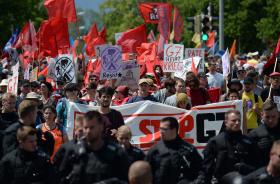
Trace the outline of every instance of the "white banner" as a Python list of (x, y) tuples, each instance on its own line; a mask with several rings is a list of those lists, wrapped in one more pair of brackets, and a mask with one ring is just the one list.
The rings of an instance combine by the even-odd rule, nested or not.
[[(131, 128), (133, 136), (132, 139), (132, 143), (143, 149), (147, 149), (160, 140), (160, 134), (159, 129), (160, 121), (162, 118), (171, 116), (179, 119), (180, 126), (179, 131), (179, 135), (186, 141), (196, 146), (200, 150), (204, 149), (207, 142), (210, 138), (217, 135), (221, 130), (224, 118), (224, 113), (231, 109), (235, 109), (241, 111), (241, 120), (243, 120), (242, 101), (231, 101), (209, 104), (195, 107), (189, 111), (159, 103), (148, 101), (143, 101), (135, 103), (122, 105), (111, 107), (121, 112), (127, 125)], [(69, 106), (67, 127), (66, 127), (69, 138), (73, 138), (74, 127), (76, 119), (81, 116), (86, 112), (90, 110), (95, 110), (99, 107), (90, 106), (71, 102)]]
[(17, 62), (12, 68), (13, 75), (12, 76), (8, 78), (8, 81), (7, 92), (13, 93), (13, 94), (17, 95), (18, 89), (18, 84), (19, 68), (19, 62)]
[(183, 67), (183, 63), (182, 61), (183, 59), (184, 45), (178, 44), (165, 44), (164, 47), (164, 60), (163, 71), (166, 72), (171, 72), (182, 71)]
[(48, 68), (48, 76), (56, 81), (57, 78), (59, 77), (63, 77), (66, 81), (68, 83), (76, 83), (76, 77), (75, 66), (73, 56), (72, 54), (60, 54), (53, 60), (55, 61), (50, 62)]

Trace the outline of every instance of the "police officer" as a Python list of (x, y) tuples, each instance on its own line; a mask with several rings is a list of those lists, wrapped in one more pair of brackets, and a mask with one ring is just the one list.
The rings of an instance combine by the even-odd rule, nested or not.
[[(2, 142), (3, 153), (6, 154), (13, 150), (17, 148), (18, 144), (16, 136), (17, 130), (21, 127), (25, 126), (29, 126), (35, 128), (35, 123), (37, 115), (37, 105), (35, 102), (28, 100), (23, 100), (20, 104), (18, 110), (19, 117), (19, 121), (12, 124), (4, 131), (3, 144)], [(39, 148), (48, 154), (51, 155), (53, 151), (54, 143), (54, 139), (52, 135), (48, 132), (42, 133), (41, 131), (37, 131), (38, 144)], [(44, 139), (41, 137), (44, 136)]]
[(70, 157), (71, 162), (70, 167), (72, 168), (70, 172), (63, 180), (67, 183), (75, 184), (77, 183), (90, 184), (103, 181), (118, 180), (122, 180), (127, 181), (127, 176), (129, 164), (128, 158), (123, 149), (118, 145), (103, 138), (104, 122), (102, 115), (96, 111), (88, 111), (84, 116), (84, 128), (85, 138), (81, 140), (76, 144), (74, 152)]
[(50, 184), (55, 183), (55, 179), (54, 170), (51, 164), (48, 156), (43, 152), (37, 151), (37, 133), (35, 129), (29, 126), (23, 126), (18, 129), (17, 133), (17, 137), (19, 144), (18, 148), (7, 154), (3, 158), (0, 163), (0, 183), (11, 184)]
[(225, 131), (218, 135), (210, 139), (204, 151), (203, 150), (204, 157), (202, 174), (204, 179), (204, 183), (208, 184), (215, 181), (219, 182), (224, 175), (230, 172), (236, 171), (243, 175), (247, 174), (253, 170), (258, 166), (259, 157), (258, 155), (259, 151), (254, 143), (247, 136), (243, 135), (240, 128), (241, 126), (241, 116), (239, 111), (235, 110), (231, 110), (225, 113), (225, 119), (224, 123), (225, 127)]
[(278, 121), (279, 121), (279, 113), (278, 113), (276, 104), (272, 101), (268, 100), (264, 103), (262, 113), (262, 124), (257, 128), (253, 130), (249, 133), (249, 137), (251, 137), (257, 144), (260, 150), (261, 156), (261, 165), (264, 166), (268, 164), (269, 160), (269, 156), (272, 145), (275, 140), (279, 140), (280, 138), (280, 125)]
[(188, 181), (192, 181), (196, 179), (198, 175), (199, 171), (201, 167), (202, 159), (195, 147), (187, 143), (179, 137), (178, 132), (178, 122), (175, 118), (171, 117), (166, 117), (161, 120), (160, 125), (161, 140), (154, 146), (150, 149), (147, 155), (146, 159), (151, 165), (154, 178), (153, 179), (153, 184), (175, 184), (183, 180)]
[(244, 177), (243, 182), (243, 184), (280, 184), (280, 140), (276, 140), (278, 141), (275, 141), (272, 147), (270, 154), (270, 159), (268, 165), (257, 170)]

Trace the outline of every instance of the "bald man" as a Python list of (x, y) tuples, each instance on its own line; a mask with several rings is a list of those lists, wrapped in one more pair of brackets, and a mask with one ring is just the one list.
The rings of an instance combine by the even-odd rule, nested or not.
[(152, 184), (152, 175), (151, 168), (148, 162), (144, 161), (136, 161), (130, 166), (128, 175), (129, 181), (130, 184)]

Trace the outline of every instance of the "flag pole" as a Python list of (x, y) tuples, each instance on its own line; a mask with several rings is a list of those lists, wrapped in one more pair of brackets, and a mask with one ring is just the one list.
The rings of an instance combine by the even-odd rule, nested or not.
[[(278, 57), (276, 55), (276, 60), (274, 66), (273, 72), (277, 71), (276, 70), (277, 65), (278, 61)], [(270, 99), (271, 98), (272, 84), (270, 84), (269, 94), (267, 99)]]

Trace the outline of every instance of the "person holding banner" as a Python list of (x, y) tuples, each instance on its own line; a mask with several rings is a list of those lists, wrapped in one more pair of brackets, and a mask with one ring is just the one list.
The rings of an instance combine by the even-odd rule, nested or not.
[(177, 103), (177, 95), (180, 93), (186, 93), (185, 81), (183, 79), (179, 78), (177, 80), (176, 78), (175, 86), (175, 90), (176, 90), (175, 94), (172, 95), (166, 98), (165, 103), (165, 104), (176, 107)]
[(207, 145), (203, 152), (204, 157), (203, 164), (202, 176), (205, 184), (211, 184), (211, 181), (215, 181), (219, 183), (223, 176), (231, 172), (238, 172), (242, 175), (245, 175), (255, 170), (260, 166), (260, 162), (259, 151), (257, 147), (253, 141), (247, 136), (242, 134), (241, 129), (241, 115), (239, 111), (235, 110), (230, 110), (225, 113), (225, 118), (224, 123), (225, 127), (225, 131), (214, 137), (209, 140)]
[[(273, 72), (273, 73), (269, 75), (270, 79), (271, 87), (271, 92), (270, 99), (274, 101), (275, 103), (279, 104), (278, 106), (280, 107), (280, 73), (278, 72)], [(264, 102), (269, 96), (270, 86), (270, 85), (268, 87), (264, 89), (261, 93), (261, 97)], [(280, 112), (280, 108), (277, 110)]]
[(159, 90), (152, 94), (157, 100), (157, 101), (161, 103), (165, 103), (166, 99), (170, 96), (174, 94), (176, 92), (175, 83), (176, 83), (174, 79), (168, 79), (164, 81), (164, 88)]
[(187, 183), (196, 180), (200, 170), (201, 170), (202, 159), (195, 147), (181, 139), (178, 134), (179, 124), (177, 120), (173, 117), (165, 117), (160, 122), (160, 128), (161, 140), (149, 150), (146, 159), (150, 164), (152, 168), (153, 177), (153, 184), (176, 184), (180, 182)]

